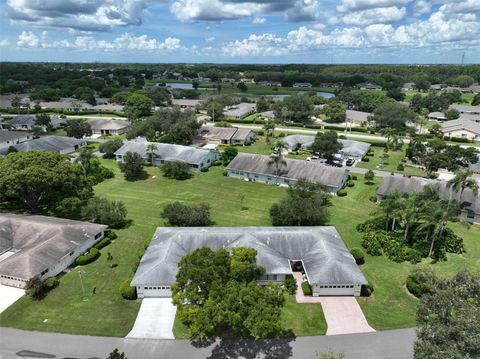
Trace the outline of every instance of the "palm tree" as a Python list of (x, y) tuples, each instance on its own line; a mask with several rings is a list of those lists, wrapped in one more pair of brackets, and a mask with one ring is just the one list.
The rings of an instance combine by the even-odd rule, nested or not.
[(151, 163), (152, 167), (154, 164), (154, 152), (157, 148), (157, 145), (154, 143), (149, 143), (147, 146), (147, 151), (150, 155)]
[[(402, 208), (401, 199), (401, 194), (397, 191), (388, 195), (380, 204), (379, 209), (382, 215), (384, 215), (386, 219), (385, 226), (385, 230), (388, 231), (389, 229), (393, 231), (395, 228), (396, 223), (396, 219), (401, 216), (401, 206)], [(390, 222), (392, 223), (390, 229)]]
[(476, 181), (470, 178), (473, 173), (470, 169), (464, 169), (456, 172), (455, 177), (447, 182), (447, 187), (450, 188), (450, 201), (453, 194), (452, 192), (456, 193), (460, 192), (459, 195), (460, 200), (465, 189), (470, 188), (477, 196), (479, 189), (479, 187)]
[(273, 136), (275, 128), (275, 121), (272, 119), (268, 119), (270, 120), (267, 120), (263, 127), (264, 131), (265, 129), (267, 144), (269, 140), (269, 137)]
[(415, 192), (406, 197), (403, 197), (402, 206), (404, 213), (404, 219), (405, 223), (404, 230), (404, 242), (407, 242), (409, 231), (413, 223), (412, 223), (418, 215), (419, 207), (418, 195)]
[(79, 152), (77, 157), (75, 161), (76, 162), (81, 164), (83, 168), (84, 176), (86, 177), (88, 173), (88, 169), (90, 162), (94, 156), (93, 154), (93, 150), (86, 148), (82, 148)]
[(275, 165), (276, 184), (278, 184), (278, 180), (280, 175), (280, 168), (287, 165), (287, 163), (283, 155), (283, 151), (287, 148), (285, 143), (282, 141), (276, 141), (274, 148), (279, 152), (274, 154), (270, 155), (270, 159), (268, 163), (270, 165)]

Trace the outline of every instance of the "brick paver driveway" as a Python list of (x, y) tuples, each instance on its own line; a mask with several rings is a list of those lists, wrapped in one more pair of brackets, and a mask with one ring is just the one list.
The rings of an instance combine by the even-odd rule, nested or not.
[(293, 275), (297, 282), (297, 286), (296, 301), (299, 303), (317, 303), (321, 304), (328, 327), (326, 335), (331, 335), (361, 333), (376, 332), (368, 323), (355, 297), (318, 297), (304, 296), (301, 288), (302, 276), (300, 272), (294, 272)]

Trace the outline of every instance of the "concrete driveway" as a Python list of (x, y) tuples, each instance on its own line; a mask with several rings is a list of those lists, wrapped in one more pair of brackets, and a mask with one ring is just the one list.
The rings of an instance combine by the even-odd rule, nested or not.
[(319, 297), (327, 324), (328, 324), (327, 335), (362, 333), (375, 332), (375, 331), (368, 323), (357, 301), (354, 297)]
[(5, 310), (11, 305), (19, 299), (26, 293), (23, 289), (2, 285), (0, 283), (0, 313), (1, 313)]
[(174, 339), (173, 331), (173, 327), (176, 311), (176, 306), (172, 305), (171, 298), (144, 298), (142, 302), (140, 309), (133, 327), (132, 329), (126, 338), (140, 338), (163, 339)]

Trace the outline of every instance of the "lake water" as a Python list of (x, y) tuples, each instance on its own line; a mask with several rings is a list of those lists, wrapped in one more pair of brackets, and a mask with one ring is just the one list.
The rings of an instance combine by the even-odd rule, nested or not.
[[(275, 101), (280, 101), (289, 96), (291, 95), (283, 94), (268, 94), (264, 96), (267, 97), (268, 97), (274, 100)], [(323, 92), (320, 91), (316, 92), (317, 96), (320, 96), (325, 98), (328, 99), (335, 97), (335, 94), (331, 93)], [(298, 91), (297, 93), (298, 95), (302, 95), (306, 93), (306, 91)]]
[[(193, 89), (193, 85), (190, 83), (166, 83), (166, 87), (173, 89)], [(216, 90), (213, 88), (209, 88), (199, 87), (198, 90)]]

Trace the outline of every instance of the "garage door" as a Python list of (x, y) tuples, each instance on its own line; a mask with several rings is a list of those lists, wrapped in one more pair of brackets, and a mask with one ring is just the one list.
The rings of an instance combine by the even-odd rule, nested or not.
[(157, 287), (145, 287), (143, 292), (145, 298), (151, 298), (166, 297), (170, 297), (173, 295), (169, 286), (159, 286)]
[(313, 295), (316, 296), (353, 296), (355, 293), (355, 286), (353, 285), (315, 285), (313, 288)]

